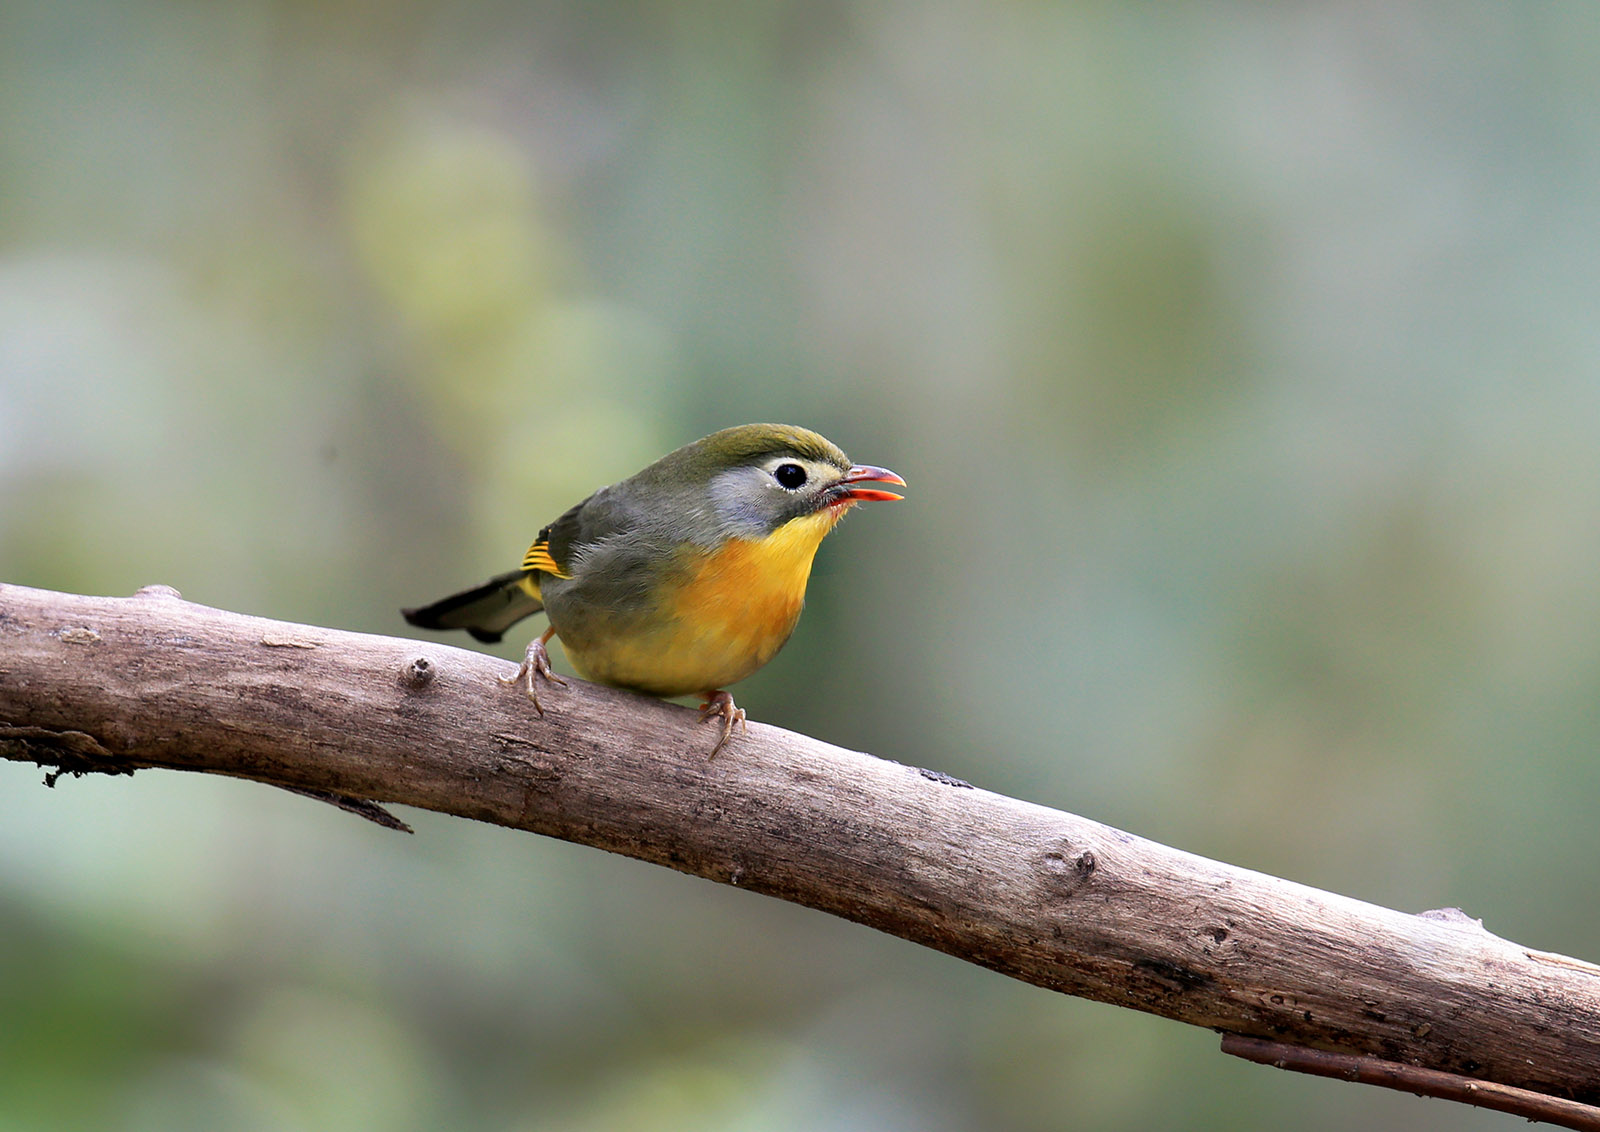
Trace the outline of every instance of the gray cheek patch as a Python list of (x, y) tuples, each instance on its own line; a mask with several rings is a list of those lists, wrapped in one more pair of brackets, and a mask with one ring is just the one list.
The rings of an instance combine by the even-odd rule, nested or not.
[(721, 537), (762, 538), (773, 529), (789, 501), (774, 485), (769, 485), (767, 476), (760, 468), (740, 467), (718, 473), (710, 482), (710, 495)]

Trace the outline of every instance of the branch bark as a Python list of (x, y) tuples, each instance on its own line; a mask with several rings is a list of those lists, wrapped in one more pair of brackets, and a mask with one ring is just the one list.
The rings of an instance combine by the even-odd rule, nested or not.
[[(0, 584), (0, 756), (77, 773), (166, 768), (235, 775), (351, 804), (400, 803), (567, 839), (824, 910), (1037, 985), (1276, 1044), (1364, 1057), (1600, 1106), (1600, 967), (1504, 941), (1459, 913), (1405, 914), (1199, 857), (1074, 816), (756, 723), (708, 762), (713, 736), (688, 709), (580, 682), (547, 691), (542, 719), (519, 691), (501, 685), (508, 662), (449, 646), (260, 619), (190, 604), (166, 587), (150, 587), (131, 598), (95, 598)], [(1581, 1127), (1600, 1112), (1567, 1104), (1524, 1114)]]

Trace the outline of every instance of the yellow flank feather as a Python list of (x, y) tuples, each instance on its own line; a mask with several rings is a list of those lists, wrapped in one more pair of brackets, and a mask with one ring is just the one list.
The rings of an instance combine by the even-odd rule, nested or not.
[(526, 571), (542, 571), (564, 579), (571, 576), (561, 570), (554, 560), (549, 551), (548, 543), (542, 539), (529, 546), (520, 567)]

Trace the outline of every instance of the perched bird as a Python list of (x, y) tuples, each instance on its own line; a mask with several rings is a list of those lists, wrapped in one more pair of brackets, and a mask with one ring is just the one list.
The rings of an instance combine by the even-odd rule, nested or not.
[(728, 428), (684, 446), (618, 483), (600, 489), (539, 532), (518, 569), (424, 607), (401, 611), (410, 624), (429, 629), (465, 629), (479, 641), (497, 642), (512, 624), (543, 609), (549, 628), (529, 644), (522, 666), (506, 683), (525, 680), (527, 694), (542, 715), (535, 680), (565, 683), (551, 671), (545, 643), (558, 635), (574, 668), (587, 679), (656, 696), (700, 695), (703, 721), (719, 716), (724, 724), (713, 757), (746, 716), (726, 689), (766, 664), (788, 639), (801, 612), (813, 557), (823, 538), (858, 501), (898, 501), (902, 496), (873, 485), (904, 485), (904, 479), (882, 467), (853, 464), (839, 448), (815, 432), (787, 425), (752, 424)]

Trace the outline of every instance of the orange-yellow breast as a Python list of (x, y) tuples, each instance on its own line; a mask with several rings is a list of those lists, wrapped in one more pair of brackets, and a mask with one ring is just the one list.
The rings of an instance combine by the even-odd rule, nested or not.
[(589, 642), (580, 654), (566, 642), (573, 665), (588, 678), (664, 696), (698, 693), (726, 687), (746, 677), (768, 662), (790, 636), (802, 609), (811, 566), (818, 544), (844, 513), (841, 507), (793, 520), (763, 540), (730, 539), (712, 551), (695, 550), (673, 582), (664, 585), (651, 623), (615, 639)]

